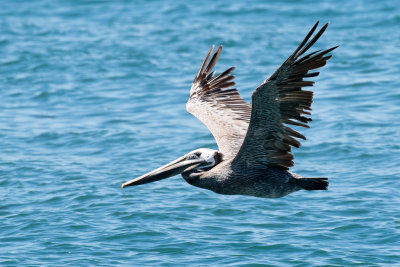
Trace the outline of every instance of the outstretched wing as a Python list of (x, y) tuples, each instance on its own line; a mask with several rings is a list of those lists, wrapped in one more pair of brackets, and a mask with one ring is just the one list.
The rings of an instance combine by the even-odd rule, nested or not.
[(190, 93), (190, 97), (186, 105), (187, 111), (196, 117), (207, 126), (215, 138), (219, 148), (225, 158), (233, 158), (238, 152), (246, 134), (251, 114), (251, 105), (242, 98), (237, 89), (231, 88), (235, 85), (234, 78), (236, 77), (231, 74), (235, 68), (231, 67), (219, 75), (215, 77), (215, 72), (213, 69), (217, 62), (222, 50), (222, 46), (220, 46), (212, 57), (214, 46), (212, 46), (194, 80)]
[(314, 81), (304, 81), (303, 78), (315, 77), (319, 75), (319, 72), (308, 72), (311, 70), (319, 68), (324, 66), (331, 57), (331, 55), (325, 55), (338, 47), (337, 46), (323, 51), (316, 51), (302, 57), (301, 56), (316, 42), (326, 29), (329, 23), (323, 26), (321, 30), (310, 40), (319, 22), (317, 22), (300, 45), (288, 59), (262, 84), (255, 90), (252, 96), (252, 108), (251, 119), (246, 136), (238, 154), (234, 160), (234, 164), (255, 168), (263, 168), (267, 166), (278, 166), (286, 169), (294, 165), (293, 158), (291, 151), (291, 146), (300, 147), (300, 142), (295, 138), (306, 139), (302, 134), (285, 125), (293, 125), (310, 128), (307, 124), (312, 119), (304, 115), (311, 115), (310, 111), (313, 100), (313, 92), (304, 90), (301, 88), (314, 85)]

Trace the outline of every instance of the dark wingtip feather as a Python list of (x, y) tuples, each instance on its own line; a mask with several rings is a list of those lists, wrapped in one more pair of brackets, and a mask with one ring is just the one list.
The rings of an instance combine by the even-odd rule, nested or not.
[(329, 22), (325, 24), (311, 40), (295, 55), (295, 58), (297, 58), (303, 54), (319, 39), (325, 31), (329, 24)]
[(314, 32), (317, 27), (319, 23), (319, 22), (318, 20), (315, 24), (304, 39), (303, 40), (298, 47), (292, 54), (289, 58), (295, 58), (297, 53), (307, 42)]
[(205, 58), (203, 61), (203, 62), (196, 76), (195, 77), (194, 82), (198, 81), (201, 75), (204, 71), (206, 67), (207, 66), (210, 59), (211, 55), (214, 50), (215, 46), (213, 45), (212, 45)]
[(208, 75), (212, 70), (216, 64), (221, 54), (222, 50), (222, 46), (220, 45), (216, 52), (215, 52), (213, 56), (209, 62), (205, 70), (204, 71), (205, 75)]

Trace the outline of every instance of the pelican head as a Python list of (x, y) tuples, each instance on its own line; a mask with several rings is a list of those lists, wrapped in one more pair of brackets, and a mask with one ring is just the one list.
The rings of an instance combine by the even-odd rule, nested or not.
[(143, 184), (154, 182), (180, 174), (186, 179), (187, 175), (196, 172), (202, 172), (208, 170), (212, 168), (216, 165), (221, 162), (221, 156), (219, 152), (215, 150), (206, 148), (199, 148), (157, 169), (152, 171), (132, 180), (122, 184), (122, 188), (129, 186), (133, 186)]

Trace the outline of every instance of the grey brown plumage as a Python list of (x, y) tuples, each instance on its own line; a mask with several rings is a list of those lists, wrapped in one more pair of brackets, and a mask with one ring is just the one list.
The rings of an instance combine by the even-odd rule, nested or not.
[(313, 86), (314, 82), (306, 79), (318, 76), (320, 72), (309, 72), (315, 69), (323, 67), (332, 56), (327, 54), (338, 47), (306, 53), (322, 35), (328, 26), (328, 22), (313, 36), (318, 25), (318, 21), (297, 48), (280, 67), (253, 92), (251, 104), (245, 101), (236, 89), (233, 74), (234, 66), (216, 76), (213, 70), (222, 52), (221, 45), (213, 55), (214, 45), (208, 52), (193, 82), (189, 99), (186, 106), (188, 111), (195, 116), (206, 125), (213, 135), (220, 150), (200, 149), (191, 152), (175, 161), (160, 168), (124, 184), (123, 187), (151, 182), (175, 175), (179, 171), (187, 182), (198, 187), (208, 189), (221, 194), (235, 194), (250, 195), (260, 197), (280, 197), (301, 189), (312, 190), (326, 190), (328, 186), (328, 178), (305, 178), (287, 170), (294, 165), (292, 147), (300, 147), (301, 143), (298, 139), (306, 139), (304, 135), (290, 127), (292, 126), (309, 127), (311, 105), (313, 101), (313, 92), (302, 88)]

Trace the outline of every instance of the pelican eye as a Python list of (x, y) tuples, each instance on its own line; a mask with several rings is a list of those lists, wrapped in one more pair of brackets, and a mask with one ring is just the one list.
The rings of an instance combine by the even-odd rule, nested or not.
[(200, 157), (201, 153), (197, 152), (192, 154), (189, 156), (189, 159), (198, 159)]

